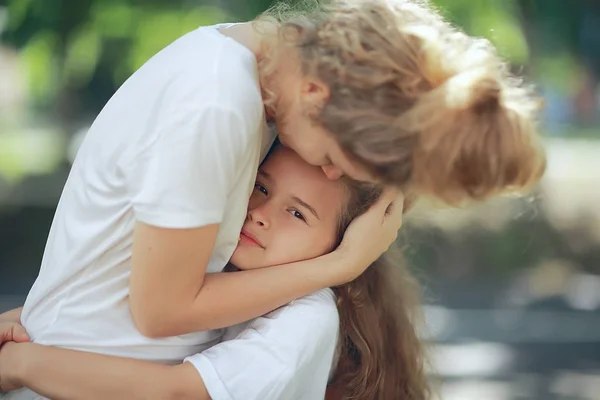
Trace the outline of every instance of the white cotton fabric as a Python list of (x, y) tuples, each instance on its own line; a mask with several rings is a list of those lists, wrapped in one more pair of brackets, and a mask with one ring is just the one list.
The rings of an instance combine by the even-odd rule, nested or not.
[(222, 342), (199, 354), (189, 357), (185, 361), (192, 363), (200, 373), (212, 400), (315, 400), (324, 398), (328, 381), (334, 370), (339, 331), (339, 318), (334, 293), (329, 289), (324, 289), (311, 295), (295, 300), (287, 305), (245, 324), (229, 328), (225, 334)]
[(215, 247), (207, 271), (218, 272), (225, 266), (236, 246), (259, 164), (275, 138), (266, 126), (255, 57), (248, 49), (219, 33), (216, 27), (203, 27), (183, 36), (153, 57), (127, 80), (101, 111), (83, 141), (62, 194), (50, 231), (39, 275), (25, 303), (21, 321), (36, 343), (173, 364), (218, 342), (221, 334), (218, 330), (161, 339), (145, 338), (136, 328), (131, 316), (128, 297), (133, 228), (136, 220), (155, 226), (169, 228), (190, 228), (219, 223), (220, 227)]

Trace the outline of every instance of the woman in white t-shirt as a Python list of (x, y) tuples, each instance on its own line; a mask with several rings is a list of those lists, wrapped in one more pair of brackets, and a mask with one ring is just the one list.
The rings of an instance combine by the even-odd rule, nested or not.
[[(415, 330), (413, 317), (418, 311), (412, 278), (404, 268), (380, 259), (355, 281), (331, 290), (326, 289), (296, 300), (258, 319), (228, 329), (222, 343), (189, 358), (181, 365), (169, 367), (152, 363), (40, 346), (35, 344), (9, 344), (0, 353), (0, 366), (8, 365), (13, 368), (0, 368), (0, 382), (25, 385), (50, 398), (75, 399), (167, 399), (176, 398), (205, 399), (276, 400), (291, 399), (314, 400), (324, 397), (327, 383), (345, 398), (417, 400), (426, 398), (427, 390), (421, 346)], [(248, 216), (230, 263), (240, 270), (251, 270), (318, 257), (336, 248), (352, 218), (363, 213), (382, 193), (375, 186), (327, 179), (321, 169), (309, 165), (289, 149), (278, 147), (259, 169), (254, 191), (248, 206)]]

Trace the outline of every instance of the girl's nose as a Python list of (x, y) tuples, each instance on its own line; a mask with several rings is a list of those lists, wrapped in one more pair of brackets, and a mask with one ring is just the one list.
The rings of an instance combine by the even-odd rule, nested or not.
[(252, 222), (258, 226), (262, 228), (268, 229), (270, 226), (268, 215), (267, 201), (259, 206), (248, 210), (248, 214), (247, 216), (248, 220)]

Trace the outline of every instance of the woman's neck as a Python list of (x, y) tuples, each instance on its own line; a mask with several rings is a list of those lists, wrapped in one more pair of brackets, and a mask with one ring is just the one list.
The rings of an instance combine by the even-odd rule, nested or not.
[[(257, 60), (263, 93), (264, 98), (278, 98), (278, 86), (274, 81), (276, 78), (274, 60), (275, 49), (278, 44), (278, 31), (279, 27), (275, 22), (260, 20), (262, 21), (253, 21), (234, 25), (220, 29), (221, 34), (227, 36), (236, 41), (251, 51), (255, 56)], [(265, 103), (267, 118), (269, 120), (273, 120), (276, 114), (273, 102), (267, 100)]]
[(220, 33), (231, 38), (250, 50), (259, 61), (264, 55), (264, 54), (270, 46), (267, 46), (267, 41), (271, 41), (277, 34), (278, 30), (278, 26), (274, 23), (266, 21), (251, 21), (226, 27), (219, 29)]

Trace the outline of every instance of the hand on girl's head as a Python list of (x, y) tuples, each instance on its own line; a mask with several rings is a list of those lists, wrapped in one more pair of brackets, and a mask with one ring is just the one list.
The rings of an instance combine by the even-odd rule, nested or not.
[[(390, 187), (385, 189), (381, 199), (383, 204), (388, 203), (385, 210), (385, 218), (391, 218), (392, 214), (396, 215), (399, 210), (401, 216), (403, 215), (404, 196), (403, 192), (393, 187)], [(401, 222), (401, 218), (400, 219), (398, 229), (400, 228)]]
[(353, 260), (354, 268), (348, 270), (350, 281), (358, 276), (373, 262), (378, 258), (396, 241), (398, 232), (402, 224), (404, 194), (396, 188), (386, 188), (380, 197), (364, 214), (357, 217), (350, 225), (344, 234), (339, 250), (345, 252), (348, 259)]

